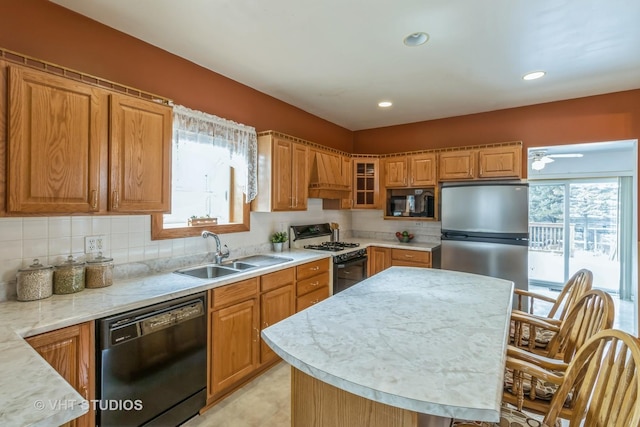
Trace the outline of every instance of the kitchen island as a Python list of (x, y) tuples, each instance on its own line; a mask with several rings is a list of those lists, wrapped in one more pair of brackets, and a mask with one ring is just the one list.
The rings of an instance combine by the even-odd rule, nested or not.
[(503, 374), (513, 288), (513, 283), (505, 280), (452, 271), (406, 267), (393, 267), (262, 331), (262, 336), (277, 354), (292, 366), (292, 426), (392, 426), (445, 425), (450, 417), (490, 421), (499, 421)]

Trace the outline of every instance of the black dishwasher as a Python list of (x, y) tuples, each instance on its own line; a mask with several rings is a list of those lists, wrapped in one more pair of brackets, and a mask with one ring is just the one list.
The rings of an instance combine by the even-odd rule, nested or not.
[(177, 426), (198, 413), (206, 403), (207, 341), (206, 293), (200, 293), (98, 320), (97, 329), (97, 400), (94, 404), (96, 408), (98, 426)]

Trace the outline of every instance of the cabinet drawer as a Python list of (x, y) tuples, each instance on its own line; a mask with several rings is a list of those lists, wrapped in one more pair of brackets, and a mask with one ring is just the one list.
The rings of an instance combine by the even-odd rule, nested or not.
[(297, 298), (296, 311), (298, 312), (303, 310), (329, 297), (329, 288), (330, 287), (326, 286), (306, 294)]
[(324, 271), (329, 271), (329, 258), (307, 263), (296, 267), (297, 280), (305, 279), (318, 274)]
[(256, 297), (258, 292), (258, 278), (253, 278), (247, 280), (213, 289), (213, 305), (212, 307), (214, 310), (222, 307)]
[[(392, 260), (407, 261), (418, 263), (430, 263), (431, 258), (430, 256), (430, 252), (424, 251), (419, 251), (400, 249), (392, 249), (391, 256)], [(399, 264), (393, 263), (394, 266)]]
[(292, 267), (283, 270), (261, 276), (261, 292), (265, 292), (293, 282), (294, 280), (294, 268)]
[(330, 272), (326, 271), (320, 274), (306, 279), (300, 280), (297, 282), (296, 291), (297, 296), (304, 295), (314, 290), (324, 286), (328, 287), (329, 283), (329, 273)]
[(393, 260), (392, 262), (392, 266), (418, 267), (427, 268), (431, 267), (431, 263), (417, 262), (405, 260)]

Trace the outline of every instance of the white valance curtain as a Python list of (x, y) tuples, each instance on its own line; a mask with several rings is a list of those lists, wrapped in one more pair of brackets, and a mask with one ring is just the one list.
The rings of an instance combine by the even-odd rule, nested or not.
[(173, 114), (174, 143), (179, 145), (181, 141), (198, 142), (208, 144), (228, 150), (230, 157), (230, 163), (236, 170), (236, 176), (243, 180), (243, 191), (248, 203), (257, 196), (257, 136), (255, 128), (230, 121), (219, 117), (182, 106), (173, 106)]

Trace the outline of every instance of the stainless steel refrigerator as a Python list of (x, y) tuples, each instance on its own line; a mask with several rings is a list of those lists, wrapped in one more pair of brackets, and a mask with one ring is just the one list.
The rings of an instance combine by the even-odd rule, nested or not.
[(441, 268), (451, 270), (474, 273), (513, 281), (516, 288), (528, 290), (528, 183), (511, 182), (453, 183), (443, 185), (441, 193)]

